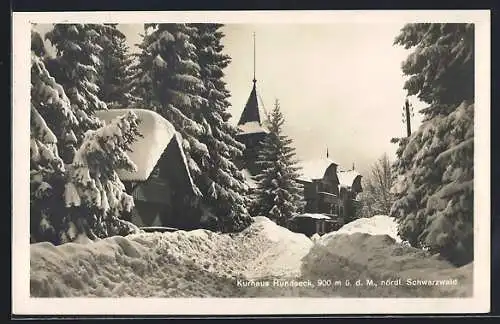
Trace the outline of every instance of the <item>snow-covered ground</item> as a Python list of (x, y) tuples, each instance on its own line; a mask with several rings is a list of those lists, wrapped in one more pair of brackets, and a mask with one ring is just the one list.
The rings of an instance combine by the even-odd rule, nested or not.
[(337, 231), (325, 234), (321, 240), (322, 243), (326, 243), (332, 238), (339, 234), (343, 234), (364, 233), (372, 235), (387, 235), (394, 239), (397, 243), (402, 241), (398, 234), (398, 230), (396, 221), (392, 218), (385, 215), (377, 215), (369, 218), (361, 218), (353, 221), (347, 224), (342, 227)]
[(312, 244), (311, 240), (304, 235), (291, 232), (262, 217), (257, 217), (252, 225), (243, 232), (236, 234), (217, 234), (206, 230), (180, 231), (169, 233), (144, 233), (121, 237), (113, 237), (86, 244), (70, 243), (55, 247), (49, 243), (31, 244), (31, 295), (36, 296), (210, 296), (238, 296), (245, 292), (236, 286), (237, 278), (257, 278), (265, 276), (294, 277), (300, 275), (301, 260), (309, 251)]
[[(423, 251), (406, 247), (398, 243), (391, 223), (387, 216), (377, 216), (350, 223), (335, 233), (330, 233), (312, 240), (301, 234), (295, 233), (277, 225), (265, 217), (256, 217), (254, 224), (239, 234), (218, 234), (206, 230), (180, 231), (170, 233), (144, 233), (121, 237), (113, 237), (93, 242), (82, 240), (78, 243), (68, 243), (56, 247), (49, 243), (31, 244), (31, 295), (35, 297), (50, 296), (92, 296), (115, 297), (129, 296), (146, 297), (179, 297), (320, 296), (394, 296), (464, 294), (459, 288), (470, 285), (471, 266), (456, 270), (449, 264), (428, 255)], [(249, 280), (253, 282), (278, 279), (287, 280), (349, 279), (379, 279), (402, 274), (420, 278), (425, 275), (434, 277), (459, 276), (462, 284), (445, 290), (385, 289), (377, 293), (375, 289), (362, 289), (323, 287), (274, 287), (238, 286), (238, 280)]]
[[(301, 274), (305, 278), (315, 278), (348, 279), (354, 284), (357, 279), (364, 285), (359, 288), (347, 287), (327, 288), (323, 289), (337, 292), (340, 296), (351, 297), (442, 297), (447, 296), (457, 297), (472, 296), (472, 264), (460, 268), (456, 268), (436, 255), (431, 255), (429, 252), (411, 247), (399, 237), (396, 220), (385, 215), (377, 215), (369, 218), (360, 218), (345, 225), (337, 231), (318, 236), (312, 238), (315, 244), (303, 261)], [(376, 286), (367, 286), (367, 280), (373, 280)], [(389, 279), (389, 285), (384, 286), (379, 283)], [(456, 284), (445, 280), (457, 279)], [(422, 280), (418, 284), (412, 285), (416, 280)], [(409, 278), (411, 285), (406, 284)]]

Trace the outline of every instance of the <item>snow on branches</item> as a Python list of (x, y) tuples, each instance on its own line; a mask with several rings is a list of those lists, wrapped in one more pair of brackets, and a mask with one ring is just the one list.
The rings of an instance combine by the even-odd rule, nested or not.
[(426, 122), (401, 145), (398, 154), (400, 158), (395, 164), (396, 180), (392, 189), (396, 199), (390, 214), (398, 219), (400, 224), (400, 235), (414, 246), (426, 247), (433, 251), (439, 252), (459, 263), (467, 262), (472, 259), (473, 223), (473, 161), (474, 105), (464, 102), (447, 116), (438, 116)]
[(280, 110), (278, 101), (276, 101), (275, 106), (270, 116), (270, 134), (264, 139), (261, 152), (258, 157), (257, 163), (261, 168), (262, 172), (254, 177), (258, 181), (255, 193), (255, 199), (252, 207), (254, 215), (265, 216), (270, 218), (280, 225), (285, 226), (289, 220), (299, 212), (303, 204), (301, 194), (303, 189), (297, 180), (299, 176), (299, 168), (295, 159), (295, 149), (291, 146), (293, 141), (282, 134), (282, 126), (284, 123), (284, 118)]
[(68, 171), (68, 177), (69, 181), (66, 185), (65, 196), (66, 207), (85, 205), (103, 212), (104, 217), (116, 216), (123, 212), (130, 212), (133, 206), (132, 197), (125, 193), (125, 188), (115, 171), (119, 169), (133, 171), (137, 168), (126, 153), (135, 136), (139, 136), (138, 127), (138, 117), (131, 111), (125, 115), (118, 118), (109, 124), (95, 131), (91, 130), (86, 132), (82, 144), (76, 153), (73, 162)]

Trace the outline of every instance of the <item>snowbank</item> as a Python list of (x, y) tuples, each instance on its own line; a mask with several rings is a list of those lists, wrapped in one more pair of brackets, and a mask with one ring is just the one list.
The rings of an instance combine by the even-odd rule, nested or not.
[[(400, 244), (393, 238), (388, 235), (372, 235), (365, 233), (351, 233), (345, 234), (328, 235), (329, 238), (321, 238), (322, 244), (315, 244), (308, 255), (304, 259), (302, 267), (302, 278), (315, 281), (319, 279), (342, 280), (342, 286), (323, 287), (324, 295), (336, 295), (346, 297), (470, 297), (472, 293), (472, 264), (457, 269), (449, 263), (425, 251)], [(351, 286), (345, 286), (345, 279), (351, 280)], [(362, 286), (354, 286), (358, 279)]]
[[(302, 234), (292, 232), (277, 225), (265, 217), (256, 217), (255, 222), (241, 233), (233, 234), (219, 234), (205, 230), (183, 231), (160, 233), (140, 233), (122, 237), (113, 237), (93, 242), (83, 239), (78, 243), (70, 243), (58, 246), (47, 243), (31, 244), (31, 277), (30, 290), (33, 297), (93, 296), (114, 297), (282, 297), (290, 296), (319, 297), (451, 297), (471, 296), (472, 288), (472, 264), (458, 269), (425, 251), (404, 246), (388, 235), (372, 235), (355, 231), (391, 233), (386, 216), (376, 216), (344, 227), (337, 232), (314, 238), (314, 242)], [(251, 281), (298, 280), (309, 280), (316, 284), (318, 279), (363, 281), (364, 287), (282, 287), (238, 286), (238, 279)], [(436, 286), (420, 285), (382, 286), (380, 281), (387, 280), (456, 280), (458, 284)], [(367, 280), (372, 280), (379, 287), (367, 286)]]
[(37, 297), (88, 296), (117, 297), (127, 296), (148, 297), (236, 297), (244, 295), (246, 291), (236, 285), (237, 279), (242, 277), (255, 278), (265, 275), (286, 276), (295, 276), (299, 274), (301, 259), (308, 253), (312, 243), (305, 235), (295, 233), (278, 226), (267, 218), (257, 217), (255, 223), (239, 234), (218, 234), (206, 230), (180, 231), (169, 233), (146, 233), (134, 234), (127, 237), (112, 237), (87, 244), (69, 243), (57, 247), (49, 243), (31, 244), (31, 296)]
[(384, 215), (378, 215), (368, 218), (361, 218), (353, 221), (347, 224), (342, 227), (337, 231), (328, 233), (321, 237), (320, 244), (326, 244), (334, 237), (340, 234), (365, 233), (372, 235), (387, 235), (394, 239), (398, 243), (402, 241), (398, 234), (398, 229), (396, 221), (392, 218), (388, 216)]

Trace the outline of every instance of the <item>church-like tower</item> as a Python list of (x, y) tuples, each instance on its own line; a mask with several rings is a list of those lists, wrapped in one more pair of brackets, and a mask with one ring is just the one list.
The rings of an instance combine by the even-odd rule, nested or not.
[(253, 175), (259, 173), (258, 167), (255, 163), (259, 151), (261, 147), (260, 143), (262, 142), (269, 132), (269, 131), (266, 127), (267, 116), (263, 112), (263, 107), (259, 103), (256, 85), (255, 68), (255, 32), (254, 34), (254, 66), (253, 85), (252, 89), (240, 118), (237, 126), (238, 130), (237, 139), (246, 146), (240, 165), (241, 169), (246, 169)]

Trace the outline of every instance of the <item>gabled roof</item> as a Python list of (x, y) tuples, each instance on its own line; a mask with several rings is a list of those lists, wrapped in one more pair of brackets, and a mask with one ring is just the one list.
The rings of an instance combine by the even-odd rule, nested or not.
[(302, 181), (311, 182), (314, 180), (318, 180), (323, 178), (325, 174), (327, 169), (332, 165), (339, 165), (332, 160), (328, 158), (321, 158), (323, 159), (312, 160), (300, 162), (298, 165), (302, 168), (299, 170), (300, 176), (298, 179)]
[(351, 187), (353, 186), (353, 184), (357, 177), (361, 177), (361, 174), (354, 170), (350, 170), (346, 171), (340, 171), (336, 174), (339, 180), (339, 184), (340, 186)]
[(113, 109), (97, 111), (96, 116), (106, 123), (108, 123), (115, 118), (123, 115), (132, 110), (140, 119), (139, 130), (143, 137), (139, 137), (132, 143), (131, 148), (132, 152), (127, 152), (127, 154), (137, 167), (137, 171), (133, 172), (122, 170), (117, 171), (118, 175), (122, 181), (143, 181), (147, 180), (169, 143), (173, 141), (177, 144), (191, 185), (194, 186), (193, 181), (190, 175), (186, 157), (182, 148), (182, 140), (181, 135), (177, 132), (172, 124), (157, 113), (150, 110), (129, 108), (130, 109)]

